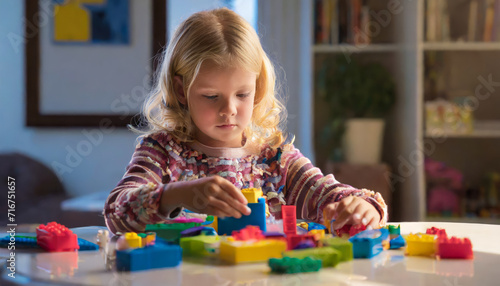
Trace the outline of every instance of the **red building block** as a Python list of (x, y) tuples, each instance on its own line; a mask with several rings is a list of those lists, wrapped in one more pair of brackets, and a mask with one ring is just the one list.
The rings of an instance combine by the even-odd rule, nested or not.
[(79, 249), (78, 241), (77, 236), (73, 232), (63, 225), (59, 224), (55, 222), (51, 222), (46, 225), (41, 224), (36, 230), (37, 240), (37, 244), (45, 250), (52, 252), (65, 251), (73, 251)]
[(296, 213), (296, 206), (294, 205), (282, 205), (282, 210), (281, 208), (282, 213), (283, 227), (283, 231), (287, 236), (290, 235), (295, 235), (297, 234)]
[(458, 238), (454, 236), (450, 238), (443, 236), (439, 236), (437, 242), (437, 249), (436, 253), (438, 257), (443, 259), (447, 258), (464, 259), (473, 259), (473, 255), (472, 244), (469, 238)]
[(437, 227), (431, 227), (433, 228), (429, 228), (426, 230), (426, 234), (436, 235), (438, 237), (442, 237), (440, 236), (447, 237), (447, 234), (445, 229), (435, 228)]
[(335, 230), (336, 234), (338, 237), (342, 237), (343, 234), (348, 234), (350, 238), (351, 237), (365, 230), (366, 230), (366, 226), (362, 225), (344, 225), (342, 228)]
[(305, 240), (309, 240), (315, 244), (316, 246), (316, 242), (314, 236), (315, 235), (310, 234), (302, 235), (294, 234), (290, 234), (286, 236), (287, 242), (287, 250), (293, 250), (300, 242)]
[(232, 236), (237, 240), (243, 241), (252, 240), (260, 240), (265, 238), (262, 232), (258, 226), (248, 226), (238, 231), (234, 231), (232, 232)]

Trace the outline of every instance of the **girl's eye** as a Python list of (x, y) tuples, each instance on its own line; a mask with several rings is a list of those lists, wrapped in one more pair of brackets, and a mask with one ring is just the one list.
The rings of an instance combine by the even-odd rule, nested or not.
[(217, 98), (217, 95), (210, 95), (212, 96), (207, 95), (203, 95), (204, 97), (210, 100), (213, 100)]
[(244, 98), (249, 96), (248, 92), (247, 94), (238, 94), (237, 96), (241, 98)]

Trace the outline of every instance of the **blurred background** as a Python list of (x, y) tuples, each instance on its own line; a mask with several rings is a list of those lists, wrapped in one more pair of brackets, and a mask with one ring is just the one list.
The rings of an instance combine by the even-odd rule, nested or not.
[(340, 182), (381, 192), (389, 205), (391, 221), (431, 220), (500, 223), (500, 98), (500, 0), (438, 0), (432, 1), (376, 0), (100, 0), (2, 0), (0, 6), (0, 169), (5, 192), (0, 198), (0, 222), (7, 222), (8, 182), (15, 181), (16, 223), (44, 223), (51, 219), (70, 226), (103, 224), (101, 212), (106, 197), (123, 175), (135, 147), (137, 135), (127, 129), (125, 125), (137, 122), (141, 105), (150, 88), (151, 76), (159, 61), (158, 57), (178, 24), (193, 12), (227, 6), (241, 15), (257, 30), (264, 48), (274, 63), (279, 77), (280, 95), (285, 98), (288, 111), (287, 131), (296, 135), (295, 145), (325, 173), (333, 173)]

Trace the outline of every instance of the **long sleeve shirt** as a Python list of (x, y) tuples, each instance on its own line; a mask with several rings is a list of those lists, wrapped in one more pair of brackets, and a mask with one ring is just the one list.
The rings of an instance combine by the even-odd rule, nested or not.
[(182, 142), (176, 139), (167, 132), (162, 131), (142, 137), (133, 154), (124, 176), (108, 197), (104, 210), (104, 215), (107, 226), (113, 233), (130, 231), (143, 232), (147, 224), (151, 224), (165, 222), (179, 213), (181, 209), (176, 209), (165, 215), (160, 214), (159, 207), (162, 192), (169, 183), (193, 180), (207, 176), (218, 175), (228, 180), (240, 189), (254, 187), (260, 187), (267, 198), (270, 213), (277, 219), (281, 219), (281, 205), (297, 205), (297, 217), (321, 223), (323, 222), (323, 209), (330, 203), (337, 202), (347, 196), (358, 196), (363, 198), (374, 206), (380, 214), (382, 226), (387, 220), (387, 207), (381, 195), (367, 189), (357, 189), (339, 182), (330, 174), (326, 176), (317, 168), (290, 143), (284, 144), (277, 148), (256, 145), (248, 140), (242, 148), (222, 148), (210, 147), (197, 142)]

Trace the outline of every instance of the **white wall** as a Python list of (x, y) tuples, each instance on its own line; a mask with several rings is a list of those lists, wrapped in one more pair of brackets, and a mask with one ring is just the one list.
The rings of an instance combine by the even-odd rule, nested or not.
[[(109, 133), (105, 133), (97, 128), (29, 128), (25, 126), (25, 105), (24, 44), (12, 44), (12, 40), (24, 36), (24, 0), (0, 0), (0, 7), (0, 153), (9, 152), (20, 152), (37, 159), (51, 168), (59, 169), (59, 176), (69, 194), (75, 196), (87, 194), (100, 191), (111, 190), (121, 178), (134, 150), (137, 135), (123, 128), (116, 128)], [(208, 9), (222, 6), (222, 1), (190, 0), (173, 0), (169, 3), (176, 6), (177, 10), (169, 9), (169, 24), (176, 25), (191, 13), (202, 9)], [(251, 22), (256, 20), (253, 12), (244, 17)], [(237, 0), (236, 2), (253, 2), (246, 0)], [(253, 10), (247, 8), (241, 10), (247, 12)], [(30, 22), (34, 19), (25, 19)], [(185, 12), (179, 13), (183, 8)]]

